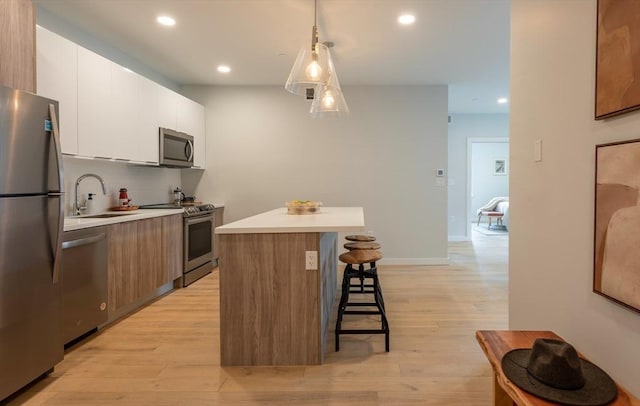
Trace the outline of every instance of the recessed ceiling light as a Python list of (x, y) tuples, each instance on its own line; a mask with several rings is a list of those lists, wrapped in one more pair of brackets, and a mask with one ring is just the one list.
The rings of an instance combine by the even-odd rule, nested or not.
[(410, 14), (405, 14), (398, 17), (398, 22), (403, 25), (410, 25), (414, 23), (415, 21), (415, 16)]
[(502, 104), (504, 104), (508, 102), (508, 99), (503, 97), (497, 99), (497, 103)]
[(164, 16), (158, 16), (157, 19), (156, 19), (159, 24), (166, 26), (174, 26), (176, 23), (175, 19), (171, 17), (163, 15)]
[(220, 65), (217, 67), (217, 71), (223, 73), (229, 73), (231, 70), (232, 69), (228, 66), (224, 65)]

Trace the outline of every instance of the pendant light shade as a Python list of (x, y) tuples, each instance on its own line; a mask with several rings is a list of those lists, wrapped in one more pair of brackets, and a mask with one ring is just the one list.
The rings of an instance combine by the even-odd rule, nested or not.
[(322, 43), (317, 43), (310, 47), (303, 47), (299, 52), (288, 79), (285, 85), (285, 89), (290, 92), (297, 95), (304, 96), (308, 88), (314, 88), (319, 84), (327, 83), (332, 72), (332, 62), (328, 47)]
[(316, 87), (314, 94), (314, 99), (311, 105), (310, 114), (315, 118), (341, 117), (349, 114), (349, 110), (340, 87), (335, 71), (327, 84), (321, 84)]

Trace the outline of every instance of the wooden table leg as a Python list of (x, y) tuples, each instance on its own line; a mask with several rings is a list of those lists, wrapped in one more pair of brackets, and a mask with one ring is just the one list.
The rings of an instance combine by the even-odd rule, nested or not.
[(499, 384), (497, 378), (494, 373), (494, 406), (512, 406), (517, 405), (510, 397)]

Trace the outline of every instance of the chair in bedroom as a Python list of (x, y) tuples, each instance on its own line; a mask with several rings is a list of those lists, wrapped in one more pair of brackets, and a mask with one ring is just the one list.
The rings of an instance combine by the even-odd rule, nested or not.
[(495, 218), (496, 222), (496, 226), (505, 226), (503, 221), (505, 217), (508, 213), (509, 203), (508, 197), (496, 197), (491, 199), (488, 203), (481, 207), (477, 210), (478, 218), (477, 224), (479, 227), (482, 217), (485, 216), (488, 218), (488, 228), (490, 229)]

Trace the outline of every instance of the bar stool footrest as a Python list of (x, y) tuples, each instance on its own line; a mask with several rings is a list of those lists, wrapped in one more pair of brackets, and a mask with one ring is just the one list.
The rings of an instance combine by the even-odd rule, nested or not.
[(384, 330), (364, 330), (357, 329), (359, 330), (342, 330), (341, 329), (340, 334), (387, 334), (388, 332)]

